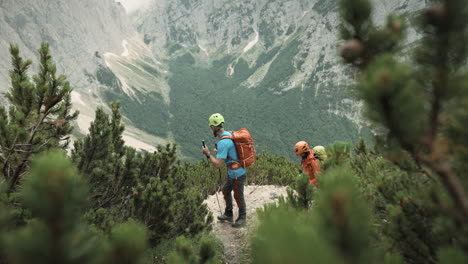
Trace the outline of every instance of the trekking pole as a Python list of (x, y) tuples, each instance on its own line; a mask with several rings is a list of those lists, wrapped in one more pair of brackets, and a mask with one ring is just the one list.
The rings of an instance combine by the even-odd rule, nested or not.
[(219, 200), (217, 193), (218, 193), (219, 187), (218, 189), (215, 193), (219, 209), (220, 213), (220, 215), (223, 215)]
[(221, 185), (218, 189), (218, 191), (217, 189), (215, 193), (216, 197), (216, 201), (218, 201), (219, 213), (221, 216), (223, 213), (223, 211), (221, 209), (221, 204), (219, 202), (218, 193), (221, 188)]
[[(221, 170), (222, 169), (218, 168), (219, 174), (218, 187), (216, 191), (215, 192), (216, 197), (220, 213), (220, 215), (223, 215), (219, 200), (217, 193), (219, 192), (221, 188), (221, 183), (220, 185), (221, 179)], [(215, 148), (217, 151), (217, 143), (215, 143)]]
[(260, 184), (255, 186), (255, 188), (248, 194), (252, 194), (258, 187), (259, 186), (263, 183), (263, 182), (268, 176), (268, 174), (265, 174), (261, 179), (259, 183)]
[[(221, 208), (219, 201), (219, 199), (217, 193), (219, 191), (219, 187), (216, 191), (216, 187), (215, 189), (215, 193), (218, 205), (220, 212), (221, 216), (222, 215), (222, 211)], [(210, 168), (210, 175), (213, 176), (213, 170), (214, 169)], [(205, 147), (206, 147), (205, 142), (206, 141), (202, 140), (202, 146)], [(210, 166), (209, 163), (208, 166)], [(216, 148), (216, 143), (215, 146)]]
[[(217, 193), (219, 192), (220, 188), (220, 186), (218, 182), (216, 189), (215, 187), (215, 194), (217, 202), (219, 208), (220, 214), (221, 215), (223, 214), (222, 211), (219, 200)], [(214, 169), (210, 168), (211, 175), (213, 176), (213, 170)]]
[[(259, 163), (255, 163), (254, 172), (253, 178), (255, 179), (257, 168), (257, 164)], [(256, 190), (259, 185), (259, 184), (257, 184), (254, 189), (255, 190), (253, 190), (248, 194), (251, 194)], [(262, 182), (263, 184), (263, 178), (262, 176), (260, 183), (261, 184)], [(267, 176), (267, 175), (268, 174), (264, 175)]]

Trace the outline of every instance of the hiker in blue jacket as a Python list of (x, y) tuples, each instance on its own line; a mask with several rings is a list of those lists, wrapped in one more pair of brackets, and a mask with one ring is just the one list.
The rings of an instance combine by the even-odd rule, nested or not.
[[(238, 165), (239, 159), (233, 140), (228, 138), (224, 139), (220, 139), (217, 144), (218, 148), (214, 150), (216, 154), (216, 157), (212, 156), (208, 147), (202, 147), (202, 152), (210, 161), (214, 167), (218, 168), (222, 167), (223, 163), (228, 167), (228, 172), (227, 179), (222, 189), (223, 194), (226, 205), (224, 214), (217, 217), (219, 221), (233, 221), (233, 205), (231, 192), (234, 191), (234, 195), (239, 211), (239, 215), (235, 222), (231, 225), (234, 227), (239, 227), (246, 223), (246, 205), (244, 197), (244, 185), (246, 177), (246, 169)], [(217, 112), (209, 117), (209, 125), (215, 137), (221, 138), (225, 136), (231, 136), (230, 132), (224, 130), (224, 119), (222, 115)]]

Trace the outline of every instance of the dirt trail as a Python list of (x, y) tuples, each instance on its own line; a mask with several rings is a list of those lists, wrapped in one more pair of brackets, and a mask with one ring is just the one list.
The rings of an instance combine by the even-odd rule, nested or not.
[[(244, 190), (247, 207), (247, 225), (241, 228), (233, 228), (230, 222), (219, 222), (216, 218), (220, 213), (220, 206), (223, 213), (224, 211), (224, 200), (222, 194), (218, 192), (219, 206), (217, 200), (216, 195), (209, 196), (205, 201), (209, 209), (213, 214), (214, 218), (213, 227), (213, 233), (221, 240), (224, 245), (224, 254), (226, 263), (231, 264), (238, 264), (246, 254), (244, 245), (249, 243), (248, 238), (248, 234), (254, 229), (257, 222), (256, 213), (256, 209), (263, 207), (264, 204), (275, 202), (277, 201), (279, 196), (286, 196), (286, 187), (269, 185), (265, 185), (263, 186), (245, 186)], [(234, 219), (237, 218), (238, 211), (236, 206), (234, 206)]]

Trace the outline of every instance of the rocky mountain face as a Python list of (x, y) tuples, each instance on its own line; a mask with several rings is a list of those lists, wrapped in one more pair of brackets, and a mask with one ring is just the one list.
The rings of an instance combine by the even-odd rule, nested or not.
[[(7, 47), (10, 42), (19, 43), (24, 55), (31, 58), (42, 40), (50, 42), (55, 60), (64, 73), (68, 75), (76, 91), (74, 98), (76, 107), (85, 113), (81, 119), (82, 127), (86, 127), (96, 106), (120, 99), (130, 130), (126, 141), (145, 146), (141, 141), (152, 144), (168, 141), (176, 141), (187, 158), (192, 159), (199, 157), (199, 141), (210, 137), (207, 121), (208, 116), (216, 111), (225, 115), (228, 131), (246, 127), (250, 129), (259, 148), (290, 155), (292, 147), (297, 140), (307, 140), (313, 145), (320, 144), (325, 145), (336, 140), (356, 141), (361, 136), (368, 137), (368, 132), (362, 119), (360, 103), (354, 100), (347, 89), (351, 82), (337, 54), (339, 46), (337, 0), (155, 0), (141, 9), (127, 16), (119, 3), (112, 0), (90, 1), (46, 1), (2, 0), (0, 5), (0, 65), (4, 70), (9, 64)], [(375, 0), (375, 21), (383, 24), (385, 15), (392, 12), (409, 17), (425, 5), (425, 0)], [(3, 90), (7, 79), (7, 72), (0, 71), (0, 83)], [(414, 41), (415, 33), (410, 31), (408, 41)]]
[[(127, 21), (123, 7), (111, 0), (97, 1), (85, 1), (41, 0), (37, 1), (15, 0), (5, 0), (0, 2), (0, 26), (1, 30), (0, 51), (1, 58), (8, 58), (8, 49), (9, 43), (16, 43), (21, 46), (21, 50), (25, 57), (36, 58), (39, 44), (43, 41), (48, 42), (54, 52), (54, 58), (58, 66), (63, 70), (76, 69), (67, 73), (74, 82), (75, 86), (82, 88), (87, 79), (75, 77), (86, 70), (91, 72), (97, 67), (93, 61), (95, 52), (112, 52), (120, 54), (123, 50), (122, 40), (131, 36), (135, 32)], [(0, 75), (3, 84), (6, 78), (6, 73), (2, 71)], [(1, 60), (2, 66), (8, 66), (10, 62)]]
[[(107, 66), (115, 61), (114, 54), (123, 57), (119, 61), (131, 62), (140, 59), (128, 53), (128, 47), (141, 52), (152, 59), (151, 51), (147, 49), (139, 35), (134, 29), (121, 4), (111, 0), (102, 0), (98, 1), (88, 0), (73, 1), (57, 0), (0, 0), (0, 92), (6, 92), (10, 87), (8, 71), (11, 63), (9, 52), (10, 43), (18, 44), (23, 57), (34, 60), (31, 74), (37, 70), (37, 50), (42, 42), (49, 42), (53, 58), (58, 68), (58, 72), (66, 75), (74, 88), (73, 97), (74, 107), (81, 112), (78, 122), (79, 133), (87, 133), (89, 122), (94, 119), (94, 110), (99, 104), (104, 106), (108, 103), (101, 98), (101, 92), (109, 86), (114, 80), (108, 77), (114, 75)], [(126, 138), (135, 145), (143, 148), (152, 149), (152, 147), (136, 141), (132, 135), (127, 134)], [(123, 80), (116, 83), (125, 88), (125, 84)], [(149, 142), (155, 139), (148, 137)]]

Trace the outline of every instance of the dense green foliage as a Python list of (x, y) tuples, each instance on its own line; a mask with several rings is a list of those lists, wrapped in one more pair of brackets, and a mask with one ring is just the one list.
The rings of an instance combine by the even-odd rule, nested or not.
[(120, 89), (110, 89), (103, 92), (105, 98), (110, 102), (121, 101), (122, 103), (122, 110), (126, 117), (132, 121), (134, 125), (145, 131), (152, 133), (158, 136), (164, 137), (168, 137), (169, 121), (169, 112), (168, 108), (160, 94), (154, 92), (144, 95), (138, 91), (135, 92), (135, 97), (130, 97)]
[(415, 163), (408, 159), (404, 165), (394, 163), (382, 157), (377, 150), (369, 150), (362, 144), (355, 148), (355, 154), (350, 163), (359, 176), (359, 182), (362, 194), (369, 202), (374, 214), (375, 235), (380, 237), (380, 242), (390, 251), (398, 252), (410, 262), (419, 263), (438, 263), (437, 256), (438, 250), (451, 245), (465, 249), (468, 244), (467, 236), (468, 232), (467, 226), (460, 223), (458, 217), (454, 218), (450, 211), (453, 204), (447, 191), (439, 181), (426, 171), (422, 171)]
[(112, 222), (119, 222), (131, 218), (137, 219), (145, 224), (149, 228), (151, 241), (154, 245), (158, 244), (161, 240), (183, 234), (195, 234), (206, 229), (211, 221), (206, 206), (201, 204), (205, 197), (196, 186), (188, 184), (187, 175), (183, 171), (176, 155), (176, 145), (159, 146), (156, 153), (141, 153), (132, 148), (124, 146), (122, 138), (124, 127), (121, 122), (120, 103), (112, 104), (112, 118), (99, 107), (96, 112), (96, 119), (91, 123), (90, 132), (86, 137), (75, 142), (75, 148), (72, 153), (72, 158), (81, 174), (85, 176), (91, 187), (91, 193), (92, 207), (87, 214), (88, 220), (105, 230), (112, 226)]
[[(57, 152), (37, 157), (32, 167), (31, 173), (25, 181), (20, 192), (21, 204), (32, 212), (33, 218), (29, 220), (27, 225), (14, 229), (4, 230), (0, 229), (0, 243), (1, 247), (0, 260), (4, 259), (8, 263), (134, 263), (138, 263), (147, 245), (146, 231), (141, 225), (131, 221), (113, 227), (109, 238), (99, 237), (83, 222), (82, 215), (85, 207), (87, 194), (86, 185), (64, 153)], [(5, 208), (1, 208), (4, 215), (10, 213)]]
[(302, 169), (300, 165), (300, 159), (296, 158), (296, 161), (292, 161), (287, 158), (283, 156), (268, 153), (265, 151), (257, 155), (257, 160), (255, 164), (248, 168), (248, 184), (263, 185), (273, 184), (274, 185), (287, 186), (294, 182), (295, 178), (299, 173)]
[(121, 88), (122, 85), (120, 81), (114, 73), (108, 68), (101, 65), (100, 65), (96, 71), (96, 78), (99, 83), (115, 89)]
[(183, 236), (176, 239), (176, 249), (169, 257), (168, 263), (179, 264), (208, 264), (223, 263), (223, 257), (218, 254), (222, 249), (222, 245), (218, 244), (214, 238), (209, 236), (204, 236), (198, 239), (195, 243), (188, 240)]

